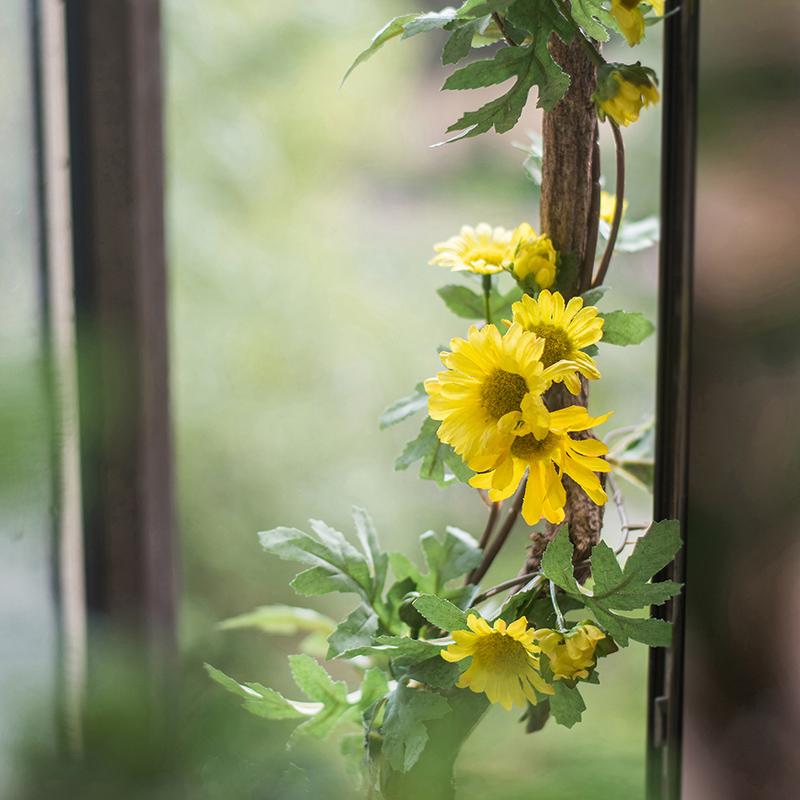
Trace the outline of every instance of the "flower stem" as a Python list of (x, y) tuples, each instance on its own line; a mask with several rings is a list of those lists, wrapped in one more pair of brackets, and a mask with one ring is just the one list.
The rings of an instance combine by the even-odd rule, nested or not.
[(608, 117), (614, 139), (616, 152), (616, 206), (611, 228), (605, 251), (596, 277), (592, 285), (593, 289), (603, 284), (611, 261), (621, 222), (623, 210), (625, 191), (625, 155), (623, 139), (618, 125)]
[(481, 562), (471, 575), (471, 582), (477, 584), (486, 574), (508, 537), (522, 509), (527, 478), (521, 482), (513, 503), (501, 527), (485, 552)]
[(566, 631), (565, 619), (557, 600), (556, 593), (556, 587), (553, 581), (549, 581), (549, 586), (551, 602), (556, 615), (556, 622), (558, 631), (562, 633)]
[(492, 285), (492, 279), (491, 275), (482, 275), (482, 281), (484, 300), (484, 311), (487, 325), (492, 324), (490, 300)]
[(526, 583), (531, 580), (542, 577), (540, 572), (531, 572), (513, 578), (496, 585), (486, 590), (475, 598), (472, 605), (476, 605), (500, 593), (506, 589), (511, 588)]

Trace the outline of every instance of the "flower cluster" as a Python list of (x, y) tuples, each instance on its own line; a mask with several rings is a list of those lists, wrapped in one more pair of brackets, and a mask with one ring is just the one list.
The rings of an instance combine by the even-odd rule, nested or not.
[(593, 438), (572, 437), (605, 421), (610, 414), (592, 418), (583, 406), (575, 405), (549, 412), (542, 395), (555, 383), (562, 383), (574, 395), (581, 390), (581, 377), (591, 381), (601, 378), (595, 362), (585, 349), (601, 340), (603, 321), (594, 306), (584, 307), (581, 297), (572, 298), (567, 304), (560, 293), (543, 290), (537, 298), (526, 295), (512, 306), (513, 318), (504, 337), (494, 325), (470, 328), (467, 339), (453, 338), (450, 351), (440, 354), (446, 370), (425, 382), (431, 417), (441, 423), (437, 432), (441, 441), (451, 445), (469, 467), (477, 473), (470, 482), (473, 487), (487, 490), (491, 501), (500, 501), (514, 494), (527, 472), (522, 514), (527, 523), (533, 525), (543, 517), (554, 524), (563, 521), (566, 496), (562, 476), (569, 475), (599, 505), (608, 499), (596, 473), (609, 471), (606, 445)]
[(447, 267), (453, 271), (466, 271), (482, 275), (491, 275), (506, 271), (511, 272), (520, 283), (531, 279), (539, 290), (550, 288), (555, 282), (557, 270), (557, 254), (549, 237), (545, 234), (539, 235), (528, 223), (523, 223), (512, 231), (482, 223), (475, 227), (463, 226), (458, 235), (434, 246), (436, 254), (429, 264)]

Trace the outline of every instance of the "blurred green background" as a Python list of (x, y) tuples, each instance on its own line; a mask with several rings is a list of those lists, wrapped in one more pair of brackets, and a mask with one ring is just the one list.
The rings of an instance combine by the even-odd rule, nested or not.
[[(184, 648), (243, 680), (257, 680), (292, 693), (284, 655), (297, 649), (297, 641), (267, 638), (255, 632), (214, 630), (216, 621), (266, 603), (308, 604), (328, 613), (350, 611), (352, 598), (328, 597), (309, 603), (286, 587), (293, 570), (260, 554), (255, 532), (283, 524), (302, 527), (311, 515), (349, 531), (349, 508), (354, 502), (369, 508), (387, 545), (414, 554), (419, 532), (455, 524), (478, 535), (485, 518), (479, 499), (466, 487), (440, 490), (409, 472), (393, 473), (392, 460), (419, 423), (410, 422), (381, 433), (375, 420), (385, 405), (437, 370), (436, 348), (467, 327), (447, 312), (434, 289), (459, 278), (427, 264), (433, 244), (480, 220), (511, 228), (525, 219), (538, 226), (537, 192), (521, 168), (522, 154), (512, 147), (540, 128), (540, 114), (529, 107), (516, 130), (430, 150), (464, 109), (476, 107), (494, 92), (439, 93), (445, 72), (438, 63), (439, 35), (391, 43), (339, 88), (340, 78), (350, 61), (388, 17), (411, 10), (399, 2), (269, 4), (247, 0), (202, 6), (174, 0), (167, 4), (169, 222), (173, 325), (172, 352), (184, 582), (182, 638)], [(602, 664), (602, 687), (587, 687), (585, 721), (571, 732), (550, 724), (536, 736), (525, 736), (513, 715), (494, 710), (468, 743), (458, 769), (461, 797), (523, 798), (535, 791), (543, 798), (642, 798), (644, 771), (646, 650), (636, 645)], [(638, 348), (604, 348), (599, 359), (605, 380), (593, 390), (593, 410), (617, 412), (609, 428), (635, 423), (654, 409), (654, 343), (653, 339)], [(657, 210), (660, 112), (649, 109), (625, 137), (629, 150), (629, 217), (636, 219)], [(605, 308), (641, 309), (654, 319), (656, 262), (654, 250), (616, 259)], [(517, 573), (527, 532), (520, 525), (488, 581)], [(660, 29), (652, 29), (634, 56), (660, 69)], [(648, 519), (649, 497), (627, 491), (636, 519)], [(605, 536), (617, 543), (618, 523), (611, 506)], [(606, 173), (613, 175), (611, 152), (604, 141)]]

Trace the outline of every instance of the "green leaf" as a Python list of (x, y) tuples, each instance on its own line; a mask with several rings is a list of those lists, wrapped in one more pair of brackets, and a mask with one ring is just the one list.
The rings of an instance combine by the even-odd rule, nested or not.
[(428, 622), (444, 631), (461, 630), (467, 628), (467, 615), (451, 602), (430, 594), (423, 594), (414, 601), (413, 605)]
[(603, 0), (571, 0), (570, 5), (571, 14), (576, 23), (582, 27), (586, 34), (598, 41), (603, 42), (608, 41), (610, 35), (607, 28), (615, 29), (616, 25), (613, 17), (603, 5)]
[(640, 343), (655, 331), (654, 325), (642, 314), (638, 312), (631, 313), (618, 310), (607, 313), (602, 313), (598, 316), (604, 319), (602, 343), (624, 346)]
[(555, 694), (549, 697), (549, 704), (551, 713), (556, 722), (565, 727), (570, 728), (581, 721), (582, 714), (586, 709), (585, 703), (577, 687), (572, 687), (561, 681), (554, 681), (553, 686), (555, 690)]
[(345, 74), (342, 83), (344, 83), (355, 68), (365, 61), (370, 58), (388, 41), (403, 34), (406, 25), (416, 18), (417, 14), (408, 14), (395, 17), (376, 33), (369, 46), (358, 55)]
[(381, 549), (374, 523), (366, 510), (355, 505), (352, 510), (353, 518), (356, 529), (357, 536), (365, 555), (373, 578), (372, 585), (373, 600), (378, 599), (382, 593), (388, 568), (388, 556)]
[(608, 290), (608, 286), (600, 286), (580, 294), (585, 306), (596, 306)]
[(558, 531), (547, 547), (542, 558), (541, 568), (544, 575), (559, 587), (572, 594), (580, 596), (580, 590), (574, 577), (573, 560), (574, 547), (569, 537), (568, 527), (564, 525)]
[(371, 667), (365, 672), (360, 691), (361, 693), (360, 698), (357, 703), (357, 709), (363, 713), (375, 703), (385, 697), (389, 691), (389, 685), (385, 673), (379, 668), (375, 667)]
[(347, 688), (345, 683), (340, 681), (333, 681), (323, 667), (314, 659), (307, 655), (294, 655), (289, 657), (290, 668), (294, 682), (298, 687), (309, 699), (321, 702), (325, 705), (332, 704), (346, 705), (347, 701)]
[(525, 105), (531, 88), (538, 85), (539, 95), (537, 106), (549, 110), (564, 96), (570, 84), (570, 78), (551, 57), (547, 44), (549, 33), (537, 37), (533, 45), (501, 48), (492, 59), (476, 61), (453, 73), (444, 84), (444, 89), (470, 89), (491, 86), (513, 78), (517, 78), (509, 91), (475, 111), (467, 112), (455, 123), (448, 128), (448, 132), (464, 131), (458, 138), (472, 137), (494, 128), (498, 134), (512, 129), (518, 121)]
[(559, 292), (566, 296), (570, 296), (574, 289), (577, 283), (579, 264), (578, 260), (574, 253), (562, 253), (558, 254), (558, 265), (554, 290)]
[(508, 9), (507, 19), (510, 23), (531, 33), (535, 41), (544, 37), (547, 42), (552, 32), (556, 33), (566, 43), (572, 42), (575, 33), (570, 23), (563, 13), (558, 0), (516, 0)]
[(305, 716), (299, 711), (285, 698), (276, 691), (256, 683), (241, 684), (209, 664), (204, 664), (206, 671), (213, 680), (228, 691), (244, 699), (243, 707), (251, 713), (269, 719), (278, 720), (300, 718)]
[(331, 659), (344, 652), (370, 644), (378, 629), (378, 617), (372, 609), (362, 604), (353, 611), (335, 630), (328, 638), (329, 649), (326, 658)]
[(469, 20), (464, 24), (456, 26), (451, 32), (443, 48), (442, 55), (442, 61), (443, 65), (447, 65), (456, 63), (464, 58), (470, 53), (474, 36), (481, 24), (481, 19)]
[(386, 408), (379, 418), (380, 429), (383, 430), (406, 419), (422, 410), (427, 408), (428, 400), (427, 394), (422, 383), (418, 383), (415, 387), (414, 392), (409, 395), (399, 399)]
[(485, 315), (484, 297), (465, 286), (459, 285), (447, 285), (437, 290), (437, 294), (442, 298), (449, 309), (457, 316), (468, 319), (483, 319)]
[(460, 675), (468, 668), (469, 664), (466, 660), (455, 663), (450, 663), (437, 656), (420, 661), (416, 660), (397, 659), (392, 662), (393, 673), (399, 678), (408, 678), (438, 689), (450, 689), (455, 685)]
[(428, 733), (425, 723), (431, 720), (443, 718), (449, 711), (450, 707), (446, 699), (441, 695), (419, 689), (412, 689), (400, 683), (389, 697), (381, 729), (384, 737), (383, 753), (394, 770), (400, 772), (406, 772), (412, 768), (421, 755), (428, 741)]
[(409, 577), (413, 580), (415, 585), (419, 585), (421, 578), (421, 574), (418, 568), (405, 554), (397, 552), (393, 552), (389, 554), (389, 559), (393, 574), (398, 582), (402, 582)]
[(440, 442), (437, 433), (440, 422), (426, 418), (416, 439), (409, 442), (395, 462), (395, 470), (404, 470), (417, 461), (422, 459), (419, 476), (423, 479), (436, 481), (439, 486), (446, 487), (457, 481), (467, 482), (474, 473), (462, 462), (460, 458), (450, 446)]
[(347, 541), (342, 534), (319, 520), (310, 520), (310, 524), (317, 538), (297, 529), (282, 527), (258, 534), (261, 544), (266, 551), (282, 559), (310, 565), (311, 569), (299, 574), (291, 583), (292, 587), (301, 594), (312, 595), (334, 591), (359, 593), (369, 602), (375, 593), (375, 586), (366, 557)]
[(443, 646), (423, 640), (415, 639), (408, 637), (383, 635), (375, 637), (373, 644), (358, 647), (340, 654), (337, 658), (349, 659), (358, 656), (375, 656), (382, 655), (391, 659), (404, 658), (416, 661), (422, 661), (438, 655)]
[[(622, 221), (615, 244), (615, 251), (630, 253), (640, 252), (655, 245), (660, 240), (660, 223), (658, 217), (650, 216), (637, 221)], [(600, 219), (599, 234), (607, 241), (610, 235), (611, 225), (605, 221)]]
[(594, 614), (598, 622), (614, 639), (621, 646), (627, 646), (630, 638), (652, 647), (665, 647), (671, 645), (672, 625), (664, 620), (652, 618), (634, 618), (615, 614), (599, 603), (587, 598), (586, 605)]
[(288, 635), (294, 635), (301, 632), (314, 632), (328, 636), (336, 627), (336, 623), (328, 617), (312, 609), (294, 607), (285, 605), (260, 606), (253, 611), (219, 622), (218, 627), (223, 630), (254, 628), (271, 634)]
[(678, 520), (663, 520), (652, 524), (644, 536), (639, 538), (633, 551), (627, 561), (624, 568), (624, 575), (626, 579), (646, 581), (672, 562), (682, 545), (680, 534), (680, 526)]
[(444, 538), (440, 540), (433, 531), (425, 532), (419, 539), (428, 567), (428, 584), (423, 591), (438, 593), (449, 581), (465, 575), (481, 562), (482, 552), (476, 540), (468, 533), (450, 525), (446, 530)]
[(448, 7), (439, 11), (427, 12), (419, 15), (404, 25), (402, 38), (406, 39), (418, 34), (441, 29), (456, 18), (456, 10)]

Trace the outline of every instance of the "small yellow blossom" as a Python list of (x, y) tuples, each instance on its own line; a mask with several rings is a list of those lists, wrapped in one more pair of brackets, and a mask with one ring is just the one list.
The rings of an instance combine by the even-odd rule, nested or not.
[(653, 71), (638, 64), (634, 65), (606, 64), (598, 70), (598, 87), (594, 97), (601, 118), (609, 117), (623, 127), (637, 121), (642, 109), (657, 103), (661, 98), (655, 83), (655, 75)]
[(533, 644), (534, 631), (527, 628), (527, 619), (523, 616), (508, 625), (502, 620), (496, 620), (493, 627), (476, 614), (469, 614), (467, 621), (469, 631), (452, 631), (453, 643), (439, 653), (447, 662), (457, 662), (471, 656), (471, 664), (460, 677), (456, 685), (460, 688), (467, 688), (476, 693), (485, 693), (491, 703), (498, 703), (508, 710), (514, 705), (524, 707), (527, 702), (537, 704), (537, 691), (541, 694), (551, 695), (555, 692), (539, 673), (538, 647)]
[(612, 0), (611, 12), (630, 47), (638, 44), (644, 36), (645, 30), (645, 22), (644, 15), (639, 6), (641, 0)]
[(548, 659), (555, 679), (560, 680), (586, 679), (596, 662), (595, 652), (598, 642), (605, 638), (605, 634), (596, 626), (586, 623), (577, 626), (568, 632), (562, 633), (549, 629), (535, 630), (534, 639)]
[(514, 230), (513, 237), (514, 257), (512, 270), (517, 279), (524, 280), (531, 275), (539, 289), (549, 289), (555, 281), (557, 269), (557, 254), (549, 236), (545, 234), (540, 235), (527, 223), (523, 223)]
[(541, 361), (546, 342), (514, 324), (503, 337), (493, 324), (482, 327), (471, 326), (467, 339), (454, 338), (450, 343), (451, 351), (442, 353), (440, 358), (447, 369), (425, 383), (425, 389), (429, 396), (429, 415), (435, 420), (442, 421), (437, 433), (441, 441), (451, 445), (471, 468), (477, 471), (489, 469), (510, 446), (515, 436), (533, 431), (545, 436), (548, 429), (548, 413), (540, 396), (554, 380), (562, 380), (579, 368), (577, 364), (564, 361), (546, 368)]
[[(613, 224), (613, 220), (616, 209), (616, 196), (602, 190), (600, 202), (600, 219), (609, 224)], [(624, 217), (629, 205), (627, 200), (623, 200), (622, 217)]]
[(526, 295), (512, 306), (513, 320), (526, 330), (545, 340), (545, 344), (541, 359), (546, 369), (564, 360), (576, 364), (576, 369), (572, 371), (562, 369), (553, 377), (553, 381), (563, 381), (570, 392), (576, 396), (581, 390), (579, 374), (590, 380), (598, 380), (601, 376), (593, 359), (583, 349), (600, 341), (602, 337), (603, 319), (594, 306), (584, 306), (581, 297), (572, 298), (567, 304), (560, 293), (543, 290), (536, 299)]
[(470, 226), (463, 226), (458, 235), (452, 237), (446, 241), (435, 245), (434, 249), (437, 254), (429, 263), (433, 265), (448, 267), (452, 271), (467, 271), (484, 275), (489, 275), (499, 273), (509, 266), (513, 257), (512, 232), (500, 227), (493, 228), (484, 222), (474, 228)]
[(472, 487), (488, 490), (489, 499), (494, 502), (505, 500), (515, 492), (527, 470), (528, 474), (521, 511), (524, 520), (530, 525), (535, 525), (542, 517), (555, 524), (562, 522), (565, 516), (566, 493), (562, 481), (564, 473), (577, 482), (595, 504), (602, 505), (608, 500), (596, 473), (610, 471), (610, 464), (602, 458), (609, 450), (604, 443), (594, 438), (574, 439), (568, 434), (587, 430), (606, 421), (611, 413), (593, 419), (583, 406), (571, 406), (550, 413), (548, 421), (549, 429), (545, 435), (533, 433), (515, 437), (508, 450), (497, 459), (492, 469), (475, 475), (469, 482)]

